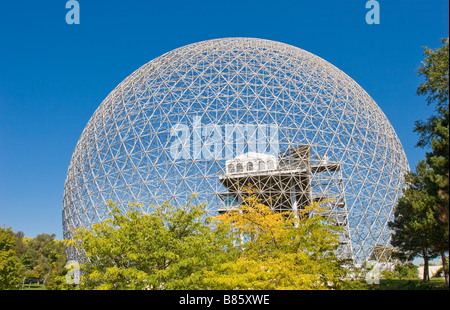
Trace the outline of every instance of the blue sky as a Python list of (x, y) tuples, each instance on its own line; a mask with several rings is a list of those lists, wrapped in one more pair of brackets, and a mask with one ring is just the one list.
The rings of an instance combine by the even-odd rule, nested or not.
[(440, 47), (440, 38), (449, 36), (448, 0), (380, 0), (380, 25), (368, 25), (365, 21), (365, 0), (273, 1), (246, 0), (132, 1), (80, 0), (80, 25), (69, 25), (65, 23), (66, 0), (0, 1), (0, 224), (33, 237), (40, 233), (55, 233), (58, 239), (62, 238), (61, 211), (65, 177), (72, 153), (82, 130), (97, 107), (113, 88), (136, 69), (156, 57), (177, 47), (208, 39), (239, 36), (263, 38), (291, 44), (320, 56), (348, 74), (372, 96), (390, 120), (402, 143), (412, 168), (424, 155), (424, 150), (415, 148), (417, 137), (412, 131), (415, 120), (426, 118), (433, 110), (426, 106), (424, 98), (416, 96), (415, 91), (421, 79), (416, 72), (422, 58), (422, 46)]

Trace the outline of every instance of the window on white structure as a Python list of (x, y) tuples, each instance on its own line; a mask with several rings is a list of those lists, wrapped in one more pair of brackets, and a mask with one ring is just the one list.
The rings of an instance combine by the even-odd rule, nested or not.
[(234, 173), (235, 172), (235, 168), (234, 165), (230, 164), (229, 166), (228, 164), (228, 172), (230, 173)]
[(260, 171), (264, 171), (266, 168), (265, 162), (264, 161), (260, 161), (259, 164), (259, 169)]
[(237, 166), (237, 172), (243, 172), (243, 167), (242, 163), (238, 163)]
[(253, 171), (253, 163), (252, 162), (248, 162), (247, 165), (247, 171)]

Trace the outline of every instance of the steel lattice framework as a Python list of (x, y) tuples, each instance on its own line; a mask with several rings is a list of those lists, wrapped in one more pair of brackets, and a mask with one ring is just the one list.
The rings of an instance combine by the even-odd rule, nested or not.
[[(227, 174), (226, 163), (246, 153), (262, 159), (268, 153), (279, 160), (278, 166), (271, 167), (276, 177), (252, 179), (261, 188), (280, 189), (276, 197), (293, 194), (282, 186), (289, 184), (295, 189), (298, 201), (309, 202), (320, 197), (334, 195), (336, 203), (332, 205), (345, 228), (344, 241), (351, 243), (351, 256), (357, 261), (379, 258), (389, 245), (390, 233), (387, 223), (392, 219), (394, 207), (403, 187), (403, 175), (409, 168), (402, 146), (391, 124), (372, 98), (353, 80), (340, 70), (321, 58), (296, 47), (273, 41), (249, 38), (227, 38), (200, 42), (173, 50), (149, 62), (130, 75), (111, 92), (94, 113), (81, 135), (72, 157), (66, 179), (63, 203), (63, 219), (64, 237), (70, 239), (72, 229), (79, 227), (88, 227), (107, 218), (107, 201), (112, 200), (124, 210), (130, 202), (141, 202), (151, 212), (153, 206), (167, 201), (181, 206), (193, 193), (197, 193), (198, 202), (207, 202), (208, 212), (213, 216), (224, 206), (223, 196), (233, 190), (224, 186)], [(287, 175), (281, 167), (286, 152), (302, 148), (308, 152), (304, 161), (308, 174), (299, 171)], [(68, 253), (74, 259), (77, 253)]]

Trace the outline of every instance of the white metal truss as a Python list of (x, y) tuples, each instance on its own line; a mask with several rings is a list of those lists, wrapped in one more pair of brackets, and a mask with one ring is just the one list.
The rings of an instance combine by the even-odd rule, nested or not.
[[(140, 202), (149, 208), (169, 200), (173, 204), (182, 205), (195, 192), (199, 202), (206, 202), (209, 214), (213, 215), (223, 206), (222, 195), (228, 191), (219, 180), (219, 176), (226, 173), (226, 152), (230, 147), (225, 138), (211, 157), (204, 149), (210, 126), (224, 133), (226, 128), (233, 128), (235, 136), (243, 137), (243, 148), (234, 147), (233, 157), (255, 150), (248, 128), (262, 125), (277, 126), (277, 151), (281, 153), (301, 145), (308, 145), (311, 149), (312, 162), (326, 159), (339, 165), (339, 170), (313, 174), (312, 179), (314, 195), (334, 193), (345, 202), (346, 239), (351, 243), (352, 257), (359, 262), (369, 259), (374, 250), (389, 246), (390, 234), (387, 222), (392, 219), (394, 207), (404, 184), (403, 175), (409, 168), (401, 143), (387, 118), (371, 97), (353, 80), (340, 70), (321, 58), (296, 47), (273, 41), (249, 38), (227, 38), (200, 42), (173, 50), (149, 62), (134, 72), (115, 88), (100, 105), (87, 124), (75, 148), (67, 174), (63, 202), (63, 225), (65, 238), (71, 238), (71, 231), (78, 227), (88, 227), (107, 218), (107, 201), (111, 200), (125, 210), (130, 202)], [(187, 128), (187, 143), (182, 146), (184, 156), (174, 157), (172, 146), (174, 142), (173, 131), (181, 125)], [(257, 139), (266, 141), (274, 137), (263, 129)], [(195, 129), (195, 119), (200, 119), (203, 126), (199, 134)], [(76, 258), (76, 253), (68, 252), (72, 259)]]
[(226, 161), (225, 173), (219, 175), (219, 180), (229, 192), (219, 195), (225, 204), (217, 209), (219, 213), (227, 212), (240, 206), (249, 195), (254, 195), (262, 203), (270, 207), (272, 211), (289, 213), (291, 217), (300, 218), (304, 216), (313, 216), (313, 214), (304, 214), (303, 209), (317, 201), (327, 208), (323, 216), (332, 218), (335, 224), (341, 228), (340, 237), (340, 245), (336, 252), (339, 257), (345, 259), (353, 259), (352, 243), (350, 237), (350, 229), (348, 219), (348, 211), (342, 186), (342, 173), (340, 164), (336, 162), (330, 162), (327, 157), (311, 160), (311, 149), (309, 145), (302, 145), (290, 149), (280, 154), (278, 158), (273, 155), (269, 155), (252, 152), (248, 152)]

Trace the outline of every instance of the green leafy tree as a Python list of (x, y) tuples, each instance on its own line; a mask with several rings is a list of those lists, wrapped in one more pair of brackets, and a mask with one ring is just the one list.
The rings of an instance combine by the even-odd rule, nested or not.
[(65, 268), (67, 261), (67, 257), (66, 257), (64, 241), (58, 240), (54, 240), (54, 249), (51, 253), (51, 258), (49, 261), (50, 265), (48, 269), (50, 271), (45, 275), (45, 279), (44, 285), (45, 283), (47, 289), (52, 290), (56, 290), (66, 287), (64, 282), (63, 284), (60, 278), (65, 276), (67, 272)]
[(16, 237), (10, 228), (5, 229), (0, 227), (0, 290), (15, 289), (20, 282), (21, 274), (21, 265), (19, 261), (15, 251), (16, 243)]
[(398, 278), (409, 279), (414, 279), (418, 277), (418, 267), (411, 262), (406, 262), (408, 263), (400, 263), (395, 265), (394, 273)]
[(27, 279), (32, 280), (41, 281), (45, 284), (50, 277), (56, 273), (61, 272), (66, 262), (65, 248), (63, 242), (55, 239), (55, 234), (50, 235), (46, 234), (40, 234), (34, 238), (27, 238), (20, 234), (16, 234), (18, 247), (21, 249), (21, 255), (18, 256), (24, 268), (24, 274)]
[(201, 288), (204, 275), (203, 270), (215, 262), (225, 259), (229, 252), (225, 247), (231, 247), (231, 242), (228, 238), (226, 229), (213, 229), (210, 225), (209, 218), (205, 216), (204, 205), (195, 205), (190, 202), (183, 207), (176, 207), (167, 203), (155, 208), (151, 214), (144, 214), (140, 205), (131, 205), (125, 213), (110, 202), (111, 218), (94, 225), (91, 230), (87, 229), (79, 229), (75, 231), (73, 241), (67, 241), (68, 245), (73, 246), (84, 252), (87, 262), (81, 265), (83, 274), (80, 287), (84, 289), (195, 289)]
[(24, 242), (24, 233), (21, 231), (20, 231), (15, 234), (16, 238), (16, 242), (15, 251), (18, 257), (20, 257), (26, 252), (27, 248), (26, 244)]
[(381, 274), (384, 279), (416, 279), (418, 276), (418, 267), (411, 262), (406, 262), (404, 263), (400, 262), (395, 265), (393, 270), (385, 270), (381, 271)]
[(449, 228), (449, 38), (441, 39), (442, 46), (434, 50), (425, 46), (424, 51), (425, 60), (418, 69), (419, 75), (424, 78), (424, 82), (420, 84), (417, 90), (418, 95), (427, 96), (426, 100), (429, 105), (434, 105), (434, 114), (424, 121), (420, 120), (415, 122), (415, 132), (419, 134), (419, 140), (417, 144), (420, 147), (430, 149), (426, 154), (426, 162), (430, 169), (425, 177), (425, 184), (427, 192), (435, 198), (436, 208), (439, 213), (439, 220), (445, 224), (445, 236), (446, 242), (440, 242), (440, 253), (444, 267), (444, 274), (448, 285), (448, 270), (445, 264), (445, 253), (448, 252)]
[(428, 262), (439, 255), (439, 246), (445, 239), (445, 226), (439, 219), (439, 213), (436, 208), (436, 197), (430, 194), (427, 190), (425, 183), (425, 179), (429, 169), (425, 161), (421, 161), (416, 168), (417, 173), (409, 173), (406, 177), (408, 188), (403, 190), (403, 196), (399, 200), (394, 213), (394, 220), (388, 224), (393, 231), (391, 244), (401, 250), (404, 259), (410, 260), (414, 257), (419, 256), (424, 259), (424, 273), (423, 282), (429, 281), (428, 266)]

